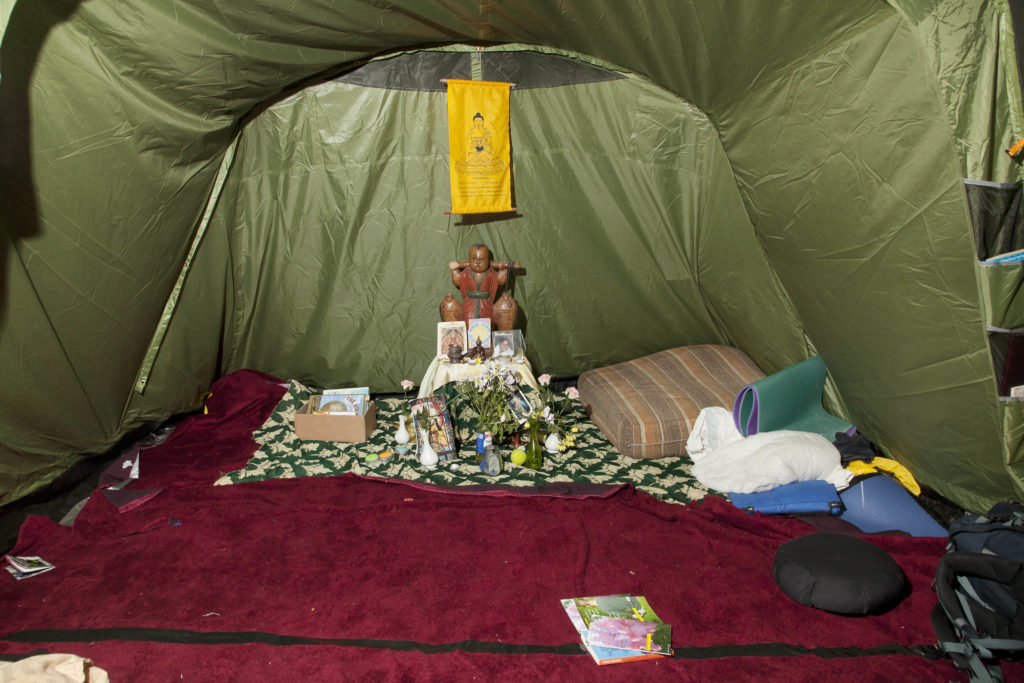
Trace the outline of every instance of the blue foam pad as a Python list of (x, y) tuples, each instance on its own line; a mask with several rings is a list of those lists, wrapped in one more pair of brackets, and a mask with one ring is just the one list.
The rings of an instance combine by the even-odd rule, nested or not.
[(839, 515), (842, 505), (834, 484), (821, 480), (801, 481), (783, 485), (767, 491), (755, 493), (728, 493), (729, 500), (736, 506), (748, 512), (759, 512), (767, 514), (791, 514), (824, 513)]
[(948, 532), (919, 505), (912, 494), (894, 479), (884, 474), (879, 474), (862, 479), (839, 494), (845, 508), (839, 518), (851, 523), (866, 533), (899, 530), (916, 537), (947, 537)]

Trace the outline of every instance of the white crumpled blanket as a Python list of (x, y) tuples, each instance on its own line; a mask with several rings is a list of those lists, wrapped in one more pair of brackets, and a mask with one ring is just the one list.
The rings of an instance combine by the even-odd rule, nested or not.
[(16, 662), (0, 662), (0, 683), (109, 683), (109, 677), (106, 671), (94, 665), (91, 660), (72, 654), (57, 653), (31, 656)]
[(702, 409), (688, 438), (687, 451), (694, 462), (693, 474), (701, 484), (718, 491), (736, 493), (753, 493), (770, 490), (778, 486), (798, 481), (827, 480), (841, 490), (849, 486), (853, 473), (843, 468), (839, 451), (830, 441), (818, 434), (807, 432), (780, 430), (759, 433), (744, 438), (736, 429), (730, 411), (717, 407)]
[(732, 412), (724, 408), (718, 407), (707, 407), (700, 410), (687, 439), (686, 450), (691, 459), (696, 462), (720, 448), (743, 438), (734, 423)]

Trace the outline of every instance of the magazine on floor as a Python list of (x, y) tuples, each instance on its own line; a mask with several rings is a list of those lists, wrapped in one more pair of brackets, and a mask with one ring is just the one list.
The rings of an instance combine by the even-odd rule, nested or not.
[(40, 574), (53, 569), (54, 565), (37, 556), (17, 556), (7, 555), (6, 559), (8, 563), (7, 570), (14, 578), (19, 580)]
[(561, 599), (561, 605), (580, 635), (583, 645), (599, 665), (654, 659), (671, 655), (671, 627), (659, 620), (644, 598), (625, 594), (620, 595)]

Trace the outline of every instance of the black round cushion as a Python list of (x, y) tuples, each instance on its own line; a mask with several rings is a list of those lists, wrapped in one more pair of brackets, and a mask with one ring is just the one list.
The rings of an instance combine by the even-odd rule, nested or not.
[(882, 549), (863, 539), (834, 533), (813, 533), (785, 543), (777, 550), (774, 560), (773, 575), (776, 582), (787, 595), (799, 603), (841, 615), (860, 615), (881, 613), (893, 607), (909, 593), (909, 583), (905, 574), (892, 557)]

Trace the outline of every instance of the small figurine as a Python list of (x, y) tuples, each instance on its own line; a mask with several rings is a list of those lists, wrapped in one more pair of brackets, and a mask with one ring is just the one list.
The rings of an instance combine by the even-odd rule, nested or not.
[(475, 345), (466, 356), (472, 360), (477, 360), (475, 359), (486, 360), (489, 356), (489, 349), (484, 348), (480, 340), (477, 340)]
[[(491, 261), (489, 249), (484, 244), (476, 244), (469, 249), (469, 261), (452, 261), (448, 263), (452, 282), (459, 289), (462, 296), (461, 319), (467, 321), (474, 318), (493, 318), (494, 303), (498, 288), (507, 284), (510, 269), (521, 267), (519, 262), (507, 261)], [(446, 298), (441, 307), (442, 319), (452, 304)], [(513, 329), (500, 326), (507, 320), (496, 322), (497, 329)], [(514, 304), (510, 293), (505, 292), (508, 298)]]

